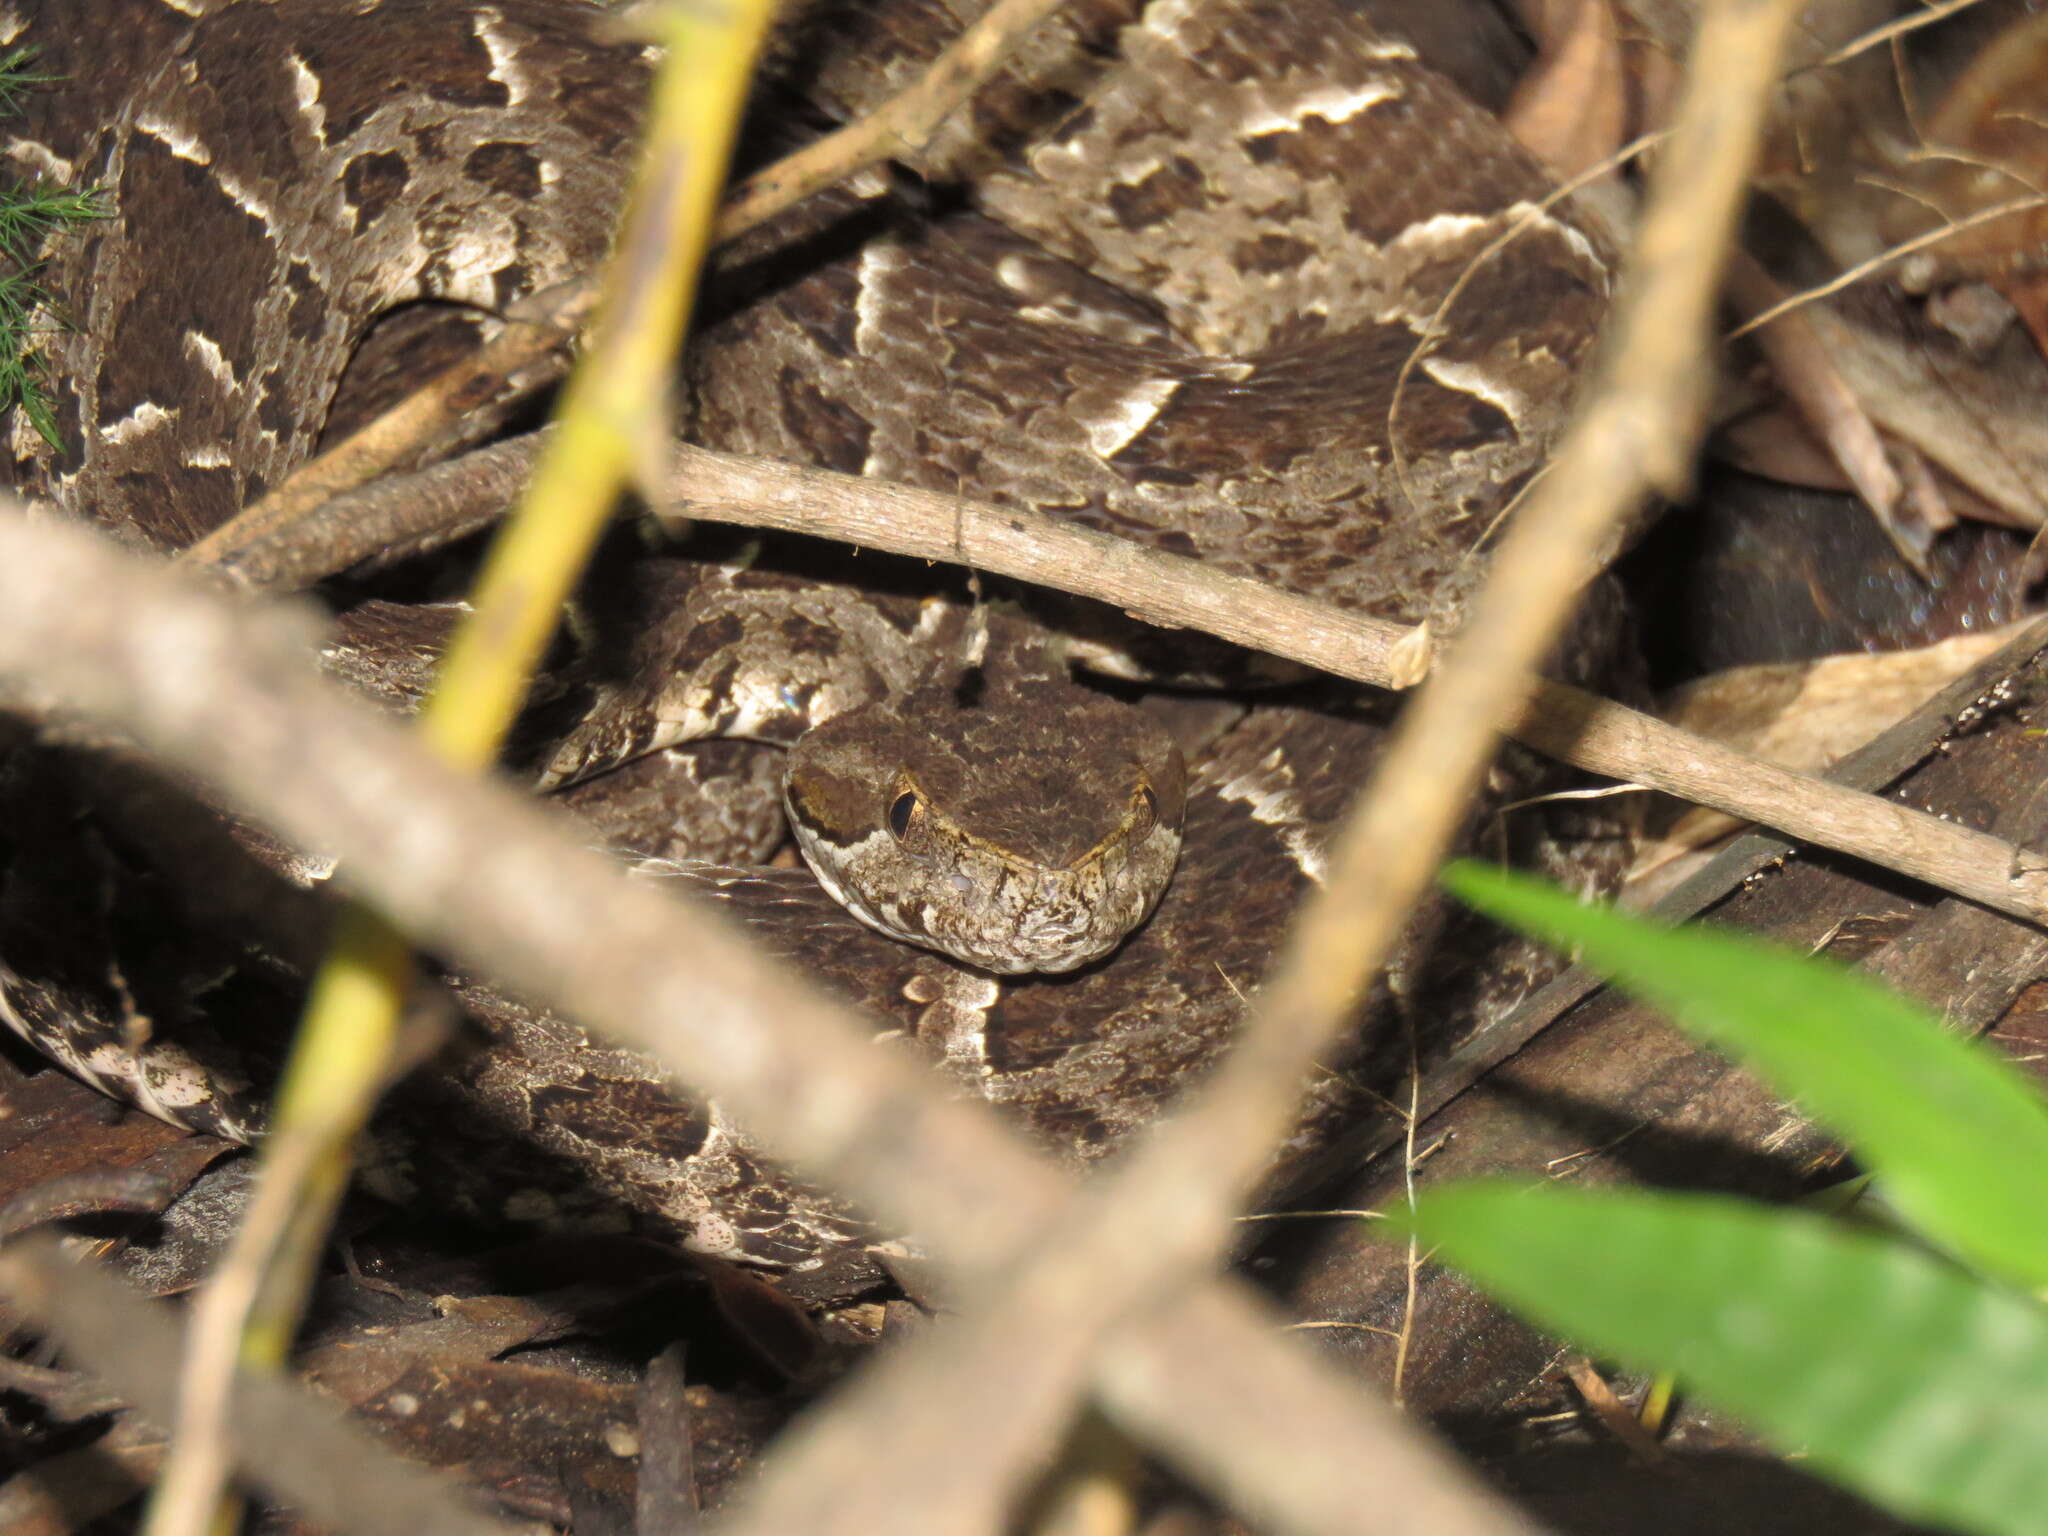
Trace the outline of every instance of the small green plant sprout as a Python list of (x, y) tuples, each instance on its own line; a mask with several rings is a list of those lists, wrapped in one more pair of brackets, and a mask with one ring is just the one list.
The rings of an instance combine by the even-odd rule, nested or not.
[[(34, 341), (34, 319), (45, 298), (35, 280), (45, 239), (57, 226), (107, 216), (110, 210), (102, 188), (73, 189), (30, 183), (0, 186), (0, 410), (16, 406), (52, 449), (62, 446), (47, 391), (46, 365)], [(53, 78), (33, 72), (34, 48), (17, 47), (0, 54), (0, 118), (17, 112), (22, 93)]]
[(1809, 1210), (1773, 1208), (1723, 1197), (1476, 1181), (1427, 1192), (1409, 1219), (1423, 1242), (1533, 1319), (1597, 1352), (1645, 1371), (1668, 1369), (1811, 1466), (1909, 1518), (1988, 1536), (2048, 1533), (2048, 1110), (2031, 1081), (1988, 1049), (1945, 1032), (1925, 1010), (1831, 963), (1710, 928), (1668, 929), (1579, 901), (1540, 883), (1466, 862), (1447, 870), (1444, 884), (1475, 909), (1564, 948), (1791, 1096), (1855, 1150), (1908, 1232), (1863, 1231)]

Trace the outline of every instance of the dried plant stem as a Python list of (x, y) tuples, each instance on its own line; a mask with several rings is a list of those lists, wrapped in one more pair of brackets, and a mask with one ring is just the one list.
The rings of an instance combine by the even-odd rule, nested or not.
[(1875, 47), (1883, 46), (1910, 32), (1938, 23), (1954, 13), (1979, 3), (1981, 0), (1938, 0), (1909, 14), (1872, 29), (1807, 67), (1811, 70), (1823, 70), (1835, 67)]
[(869, 166), (906, 153), (913, 164), (937, 127), (999, 70), (1018, 42), (1067, 0), (998, 0), (938, 55), (909, 87), (855, 122), (787, 156), (742, 183), (729, 198), (716, 226), (719, 240), (731, 240), (767, 222), (783, 210)]
[(1923, 250), (1933, 248), (1958, 235), (2006, 217), (2048, 206), (2048, 195), (2029, 193), (1973, 212), (1903, 242), (1850, 267), (1825, 282), (1792, 294), (1748, 317), (1729, 331), (1724, 339), (1732, 340), (1769, 324), (1794, 311), (1868, 279)]
[[(11, 706), (111, 721), (164, 764), (196, 776), (289, 841), (331, 851), (348, 886), (372, 899), (422, 944), (655, 1058), (719, 1103), (775, 1157), (816, 1170), (896, 1229), (921, 1232), (945, 1275), (983, 1283), (1058, 1207), (1067, 1181), (1030, 1153), (990, 1107), (952, 1097), (906, 1054), (874, 1050), (871, 1027), (748, 946), (720, 919), (625, 876), (513, 788), (456, 775), (377, 709), (325, 687), (311, 670), (307, 627), (178, 581), (74, 526), (36, 520), (0, 501), (0, 687)], [(1277, 1334), (1280, 1318), (1235, 1282), (1218, 1281), (1139, 1320), (1101, 1364), (1106, 1395), (1168, 1444), (1200, 1448), (1205, 1461), (1187, 1468), (1272, 1530), (1309, 1536), (1352, 1536), (1365, 1529), (1463, 1536), (1528, 1528), (1453, 1472), (1447, 1455)]]
[[(243, 549), (300, 523), (327, 502), (447, 441), (463, 418), (483, 405), (550, 384), (559, 375), (566, 348), (598, 308), (599, 279), (584, 276), (531, 296), (514, 307), (504, 328), (475, 354), (441, 372), (373, 421), (295, 471), (273, 491), (187, 550), (183, 557), (203, 566), (229, 565)], [(764, 223), (803, 199), (901, 151), (918, 152), (938, 126), (997, 71), (1020, 39), (1060, 6), (1063, 0), (1001, 0), (950, 44), (911, 85), (858, 121), (787, 156), (737, 187), (714, 224), (713, 241), (729, 241)]]

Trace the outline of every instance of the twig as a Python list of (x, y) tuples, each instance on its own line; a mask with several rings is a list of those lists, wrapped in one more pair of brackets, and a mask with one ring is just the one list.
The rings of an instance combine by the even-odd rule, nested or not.
[[(307, 664), (303, 627), (147, 568), (84, 530), (0, 509), (0, 681), (10, 702), (115, 722), (164, 763), (195, 775), (285, 838), (331, 852), (352, 888), (374, 899), (420, 942), (661, 1060), (681, 1079), (713, 1096), (775, 1156), (817, 1170), (884, 1219), (925, 1236), (946, 1272), (967, 1284), (987, 1276), (1057, 1208), (1065, 1181), (1025, 1150), (989, 1108), (945, 1095), (903, 1054), (874, 1051), (869, 1027), (759, 955), (715, 917), (623, 876), (519, 792), (455, 775), (376, 709), (323, 687)], [(1276, 1334), (1277, 1318), (1234, 1282), (1219, 1281), (1142, 1319), (1101, 1362), (1105, 1392), (1170, 1443), (1201, 1447), (1205, 1463), (1188, 1468), (1282, 1536), (1347, 1536), (1362, 1529), (1361, 1512), (1385, 1514), (1381, 1528), (1447, 1536), (1528, 1529), (1490, 1497), (1446, 1475), (1443, 1453)], [(1263, 1380), (1313, 1406), (1327, 1459), (1305, 1478), (1306, 1421), (1252, 1416), (1246, 1381)], [(1432, 1525), (1409, 1523), (1408, 1510), (1431, 1512)]]
[[(1395, 1357), (1391, 1380), (1393, 1402), (1406, 1406), (1406, 1370), (1415, 1335), (1419, 1275), (1424, 1260), (1419, 1236), (1411, 1227), (1406, 1246), (1406, 1286), (1399, 1329), (1395, 1337)], [(1411, 1223), (1416, 1210), (1416, 1176), (1419, 1165), (1416, 1141), (1420, 1123), (1421, 1068), (1413, 1023), (1408, 1023), (1409, 1061), (1408, 1065), (1409, 1097), (1401, 1115), (1403, 1150), (1403, 1192)]]
[(254, 591), (297, 591), (370, 560), (391, 565), (496, 523), (522, 494), (545, 439), (543, 432), (509, 439), (409, 473), (384, 476), (305, 510), (259, 524), (235, 520), (236, 537), (213, 547), (204, 540), (179, 556)]
[[(1570, 760), (1596, 772), (1629, 779), (1646, 761), (1657, 763), (1655, 778), (1637, 778), (1692, 802), (1715, 805), (1806, 842), (1845, 852), (2029, 922), (2048, 923), (2048, 855), (1870, 795), (1834, 787), (1816, 794), (1817, 781), (1738, 754), (1702, 753), (1700, 739), (1644, 715), (1620, 714), (1575, 689), (1540, 688), (1514, 735), (1552, 755), (1569, 749)], [(1725, 795), (1723, 777), (1733, 760), (1748, 780), (1740, 796)], [(1730, 802), (1739, 799), (1748, 809), (1735, 810)]]
[(647, 1365), (637, 1395), (637, 1423), (640, 1443), (633, 1536), (687, 1536), (701, 1527), (693, 1472), (694, 1458), (689, 1400), (687, 1396), (683, 1345), (675, 1342)]
[[(666, 437), (664, 383), (686, 330), (752, 68), (771, 10), (768, 0), (753, 0), (705, 19), (676, 6), (663, 12), (667, 56), (652, 85), (646, 138), (617, 249), (608, 264), (590, 351), (564, 391), (558, 427), (515, 515), (494, 546), (475, 593), (473, 610), (456, 634), (417, 727), (434, 750), (475, 774), (494, 762), (559, 615), (615, 503), (651, 444)], [(389, 1074), (415, 969), (402, 937), (375, 912), (357, 904), (343, 914), (330, 955), (317, 973), (277, 1098), (276, 1133), (262, 1150), (257, 1199), (197, 1308), (178, 1424), (147, 1522), (148, 1536), (198, 1536), (214, 1525), (229, 1465), (222, 1420), (233, 1362), (279, 1369), (295, 1333), (328, 1223), (347, 1185), (351, 1148)]]
[[(446, 1480), (406, 1463), (344, 1420), (339, 1411), (292, 1382), (242, 1371), (234, 1380), (237, 1430), (249, 1475), (319, 1524), (368, 1536), (413, 1536), (426, 1530), (451, 1536), (512, 1536), (512, 1530), (467, 1506)], [(0, 1251), (0, 1289), (15, 1309), (61, 1339), (70, 1352), (154, 1422), (168, 1422), (175, 1412), (182, 1345), (170, 1313), (138, 1296), (96, 1266), (73, 1262), (50, 1240), (35, 1236)]]
[(1378, 687), (1398, 686), (1400, 649), (1411, 646), (1414, 631), (1397, 623), (1366, 618), (1258, 581), (1031, 511), (752, 456), (721, 454), (687, 444), (674, 446), (662, 514), (840, 538), (856, 546), (961, 564), (1087, 596), (1164, 628), (1193, 628)]
[[(2048, 643), (2048, 618), (2041, 618), (1897, 725), (1830, 768), (1830, 778), (1858, 789), (1876, 789), (1897, 779), (1934, 750), (1956, 718), (2009, 678), (2023, 672)], [(1425, 1122), (1492, 1069), (1513, 1056), (1605, 982), (1577, 966), (1521, 1002), (1505, 1016), (1458, 1045), (1427, 1077), (1417, 1110)], [(1743, 835), (1654, 905), (1654, 920), (1673, 925), (1697, 917), (1757, 873), (1782, 863), (1792, 843), (1776, 835), (1753, 831)], [(1360, 1161), (1388, 1154), (1401, 1142), (1401, 1134), (1376, 1134), (1356, 1147)]]
[[(1191, 628), (1374, 687), (1398, 686), (1399, 658), (1413, 631), (1026, 510), (766, 459), (675, 445), (661, 513), (825, 537), (919, 558), (957, 563), (1096, 599), (1159, 626)], [(1539, 680), (1510, 735), (1564, 762), (1777, 828), (1799, 840), (1860, 858), (2029, 921), (2048, 921), (2048, 872), (2032, 851), (1850, 788), (1786, 770), (1570, 686)], [(424, 474), (492, 486), (515, 478), (538, 449), (524, 440), (479, 451), (460, 463), (484, 459), (480, 474), (448, 466)], [(328, 573), (294, 566), (290, 547), (249, 551), (259, 583)], [(393, 525), (368, 526), (362, 544), (340, 552), (344, 565), (368, 554)], [(467, 519), (478, 508), (453, 498), (439, 504)], [(424, 526), (407, 520), (404, 532), (420, 537)]]
[[(857, 545), (962, 564), (1091, 597), (1157, 625), (1193, 628), (1376, 687), (1395, 684), (1398, 656), (1413, 632), (1199, 564), (1033, 513), (774, 461), (680, 446), (667, 485), (679, 511), (693, 517), (842, 538)], [(2048, 921), (2048, 873), (2028, 850), (1873, 796), (1783, 769), (1578, 689), (1540, 680), (1509, 734), (1565, 762), (1776, 827), (1797, 839), (1853, 855), (2030, 921)]]
[(1564, 1371), (1588, 1407), (1605, 1427), (1634, 1455), (1644, 1462), (1660, 1464), (1666, 1460), (1663, 1448), (1615, 1393), (1611, 1385), (1585, 1356), (1574, 1356), (1565, 1364)]
[(553, 382), (562, 372), (564, 352), (596, 307), (599, 289), (595, 278), (582, 278), (533, 294), (509, 310), (504, 327), (474, 353), (438, 373), (396, 405), (299, 468), (273, 490), (186, 550), (181, 557), (197, 564), (213, 564), (230, 558), (245, 544), (277, 536), (317, 513), (324, 503), (447, 440), (467, 417), (487, 405)]
[(1827, 281), (1791, 295), (1743, 321), (1726, 333), (1725, 339), (1730, 341), (1768, 324), (1793, 311), (1852, 286), (1922, 250), (1934, 247), (1963, 232), (2008, 216), (2048, 206), (2048, 195), (2030, 194), (1984, 208), (1905, 241), (1848, 268)]
[[(161, 1473), (153, 1485), (147, 1524), (154, 1529), (193, 1533), (234, 1523), (225, 1486), (232, 1459), (227, 1422), (241, 1369), (276, 1375), (316, 1264), (331, 1212), (345, 1190), (350, 1170), (345, 1147), (367, 1112), (355, 1106), (344, 1078), (340, 1105), (308, 1095), (302, 1079), (298, 1104), (278, 1108), (289, 1127), (265, 1141), (254, 1200), (193, 1308), (184, 1366), (177, 1380), (174, 1430)], [(286, 1314), (281, 1326), (271, 1325), (265, 1347), (251, 1351), (243, 1342), (266, 1298)], [(294, 1062), (303, 1070), (308, 1064), (302, 1041)]]
[[(201, 565), (232, 566), (251, 545), (273, 540), (315, 514), (323, 503), (358, 487), (447, 438), (464, 417), (485, 404), (553, 382), (564, 350), (597, 308), (598, 279), (586, 276), (533, 295), (512, 307), (503, 330), (476, 353), (449, 367), (357, 432), (296, 470), (275, 490), (191, 547), (182, 557)], [(713, 239), (727, 242), (761, 225), (797, 202), (901, 150), (920, 151), (936, 128), (1002, 66), (1010, 50), (1064, 0), (1002, 0), (952, 42), (910, 86), (856, 122), (797, 151), (740, 184), (718, 216)]]
[[(1551, 469), (1503, 540), (1447, 662), (1403, 714), (1386, 755), (1330, 849), (1324, 889), (1307, 902), (1233, 1052), (1187, 1104), (1107, 1176), (1073, 1196), (1055, 1221), (1035, 1226), (998, 1284), (971, 1298), (967, 1316), (879, 1362), (832, 1407), (791, 1431), (795, 1441), (764, 1472), (739, 1531), (864, 1531), (880, 1518), (960, 1536), (996, 1527), (1008, 1498), (1047, 1449), (1102, 1351), (1116, 1352), (1115, 1330), (1220, 1257), (1230, 1210), (1250, 1191), (1297, 1111), (1301, 1083), (1348, 1016), (1432, 876), (1493, 753), (1499, 727), (1527, 698), (1526, 676), (1559, 635), (1612, 527), (1648, 493), (1682, 485), (1705, 408), (1709, 327), (1718, 276), (1746, 188), (1784, 35), (1801, 0), (1729, 1), (1705, 9), (1674, 127), (1640, 230), (1616, 347)], [(961, 1416), (963, 1384), (978, 1384), (999, 1412)], [(873, 1424), (891, 1424), (891, 1438), (877, 1446)]]
[(1000, 0), (950, 43), (911, 85), (857, 121), (789, 155), (739, 184), (718, 219), (717, 239), (729, 241), (765, 223), (781, 211), (867, 167), (908, 151), (913, 163), (938, 126), (999, 70), (1019, 41), (1068, 0)]
[(1872, 29), (1805, 68), (1809, 70), (1819, 70), (1837, 66), (1872, 48), (1945, 19), (1956, 12), (1977, 4), (1980, 0), (1940, 0), (1914, 13), (1899, 17), (1884, 25)]

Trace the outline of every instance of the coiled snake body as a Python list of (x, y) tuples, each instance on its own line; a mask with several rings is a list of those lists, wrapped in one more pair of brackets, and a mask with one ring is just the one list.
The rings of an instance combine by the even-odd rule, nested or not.
[[(1490, 528), (1549, 450), (1605, 303), (1601, 244), (1544, 204), (1546, 181), (1486, 112), (1344, 6), (1296, 0), (1084, 0), (1031, 40), (1014, 71), (929, 147), (940, 212), (813, 206), (731, 256), (690, 362), (697, 439), (1039, 508), (1382, 616), (1454, 624)], [(558, 781), (647, 753), (628, 773), (698, 774), (682, 743), (715, 733), (788, 743), (822, 722), (788, 798), (809, 852), (884, 868), (825, 867), (863, 921), (968, 955), (973, 965), (898, 943), (847, 917), (800, 871), (676, 866), (676, 881), (724, 901), (1071, 1158), (1099, 1157), (1152, 1117), (1223, 1049), (1384, 726), (1386, 703), (1308, 687), (1207, 731), (1184, 700), (1150, 724), (1065, 679), (1063, 661), (1171, 679), (1208, 663), (1075, 603), (968, 615), (938, 587), (907, 590), (870, 563), (796, 576), (771, 559), (711, 561), (641, 560), (630, 579), (646, 617), (604, 651), (592, 709), (546, 757)], [(213, 527), (311, 451), (344, 368), (373, 317), (417, 297), (487, 310), (596, 264), (611, 224), (645, 62), (633, 46), (591, 40), (592, 12), (565, 0), (12, 0), (0, 25), (72, 84), (41, 101), (10, 153), (26, 169), (110, 186), (119, 214), (53, 250), (49, 281), (73, 325), (51, 344), (64, 449), (15, 430), (18, 481), (132, 539), (170, 550)], [(435, 1134), (392, 1137), (383, 1172), (516, 1216), (564, 1206), (594, 1184), (710, 1252), (801, 1265), (870, 1235), (831, 1199), (761, 1163), (715, 1109), (680, 1098), (643, 1062), (476, 983), (458, 982), (489, 1042), (407, 1089)], [(1407, 1060), (1402, 1014), (1444, 1047), (1528, 988), (1536, 957), (1432, 912), (1361, 1011), (1357, 1050), (1318, 1082), (1279, 1169), (1299, 1171)], [(202, 1129), (250, 1129), (201, 1047), (160, 1038), (135, 1054), (106, 976), (39, 972), (0, 934), (8, 1019), (73, 1069)], [(780, 84), (853, 113), (899, 82), (960, 23), (936, 0), (799, 9), (784, 32)], [(456, 1177), (509, 1135), (532, 1159), (484, 1190)], [(1510, 839), (1583, 881), (1600, 866), (1518, 822)], [(1180, 866), (1164, 893), (1116, 894), (1153, 871), (1182, 801)], [(906, 696), (958, 707), (957, 723), (903, 722)], [(953, 851), (931, 890), (889, 885), (932, 863), (942, 833)], [(346, 664), (375, 683), (403, 658), (371, 646)], [(1017, 897), (1000, 924), (947, 905)], [(390, 615), (375, 603), (342, 616), (360, 638)], [(1199, 743), (1183, 781), (1168, 735)], [(983, 630), (991, 649), (971, 674), (960, 658)], [(1590, 630), (1566, 660), (1596, 670)], [(1120, 906), (1114, 934), (1092, 936), (1096, 913)]]

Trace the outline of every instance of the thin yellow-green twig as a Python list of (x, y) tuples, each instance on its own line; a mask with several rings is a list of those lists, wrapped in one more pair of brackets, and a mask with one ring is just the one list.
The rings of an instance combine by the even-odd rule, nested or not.
[[(621, 490), (666, 440), (667, 371), (684, 335), (756, 52), (772, 7), (770, 0), (733, 0), (701, 11), (681, 2), (656, 15), (668, 52), (653, 85), (641, 165), (586, 357), (565, 390), (559, 428), (521, 507), (493, 549), (475, 596), (475, 611), (457, 636), (420, 723), (426, 738), (448, 761), (481, 772), (494, 762), (565, 600)], [(149, 1536), (194, 1536), (235, 1518), (220, 1506), (227, 1465), (220, 1423), (231, 1361), (276, 1369), (290, 1345), (322, 1233), (346, 1183), (350, 1149), (387, 1072), (413, 967), (400, 936), (375, 913), (356, 907), (340, 923), (334, 948), (316, 981), (280, 1094), (256, 1204), (272, 1219), (247, 1223), (196, 1313), (177, 1432), (150, 1510)]]

